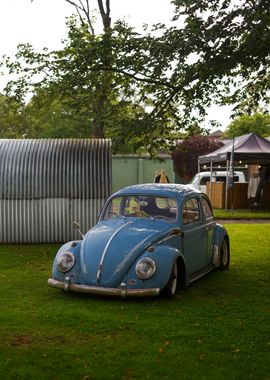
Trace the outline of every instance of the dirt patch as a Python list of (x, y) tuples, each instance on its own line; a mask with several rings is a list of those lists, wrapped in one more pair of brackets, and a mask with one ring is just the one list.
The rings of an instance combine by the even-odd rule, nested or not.
[(34, 340), (32, 336), (28, 335), (18, 335), (20, 336), (13, 337), (11, 341), (11, 345), (14, 346), (19, 346), (32, 344)]
[(63, 344), (67, 341), (66, 337), (62, 335), (49, 337), (47, 336), (43, 338), (38, 337), (34, 337), (30, 335), (19, 335), (11, 337), (10, 341), (10, 345), (15, 347), (28, 345), (37, 344)]

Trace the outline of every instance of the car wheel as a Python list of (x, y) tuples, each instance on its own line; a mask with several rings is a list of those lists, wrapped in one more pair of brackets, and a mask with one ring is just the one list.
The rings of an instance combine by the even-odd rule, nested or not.
[(161, 293), (164, 296), (168, 298), (170, 298), (174, 296), (177, 290), (178, 284), (178, 266), (176, 260), (173, 265), (169, 281), (168, 282), (168, 283)]
[(227, 240), (225, 239), (223, 239), (220, 249), (220, 264), (219, 269), (222, 270), (228, 269), (230, 262), (230, 258), (229, 245)]

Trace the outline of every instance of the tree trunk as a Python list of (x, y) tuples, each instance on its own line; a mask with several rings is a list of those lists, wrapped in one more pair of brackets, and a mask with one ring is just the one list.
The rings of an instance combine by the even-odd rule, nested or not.
[[(93, 110), (95, 115), (92, 121), (93, 125), (93, 129), (92, 133), (94, 138), (105, 138), (106, 124), (104, 121), (106, 118), (107, 108), (110, 106), (108, 102), (112, 89), (111, 82), (112, 84), (112, 73), (111, 75), (108, 69), (105, 74), (100, 74), (100, 82), (97, 91), (97, 98), (93, 100)], [(104, 34), (103, 32), (102, 42), (104, 51), (103, 56), (103, 66), (107, 68), (111, 66), (112, 55), (111, 40), (111, 28), (110, 5), (110, 0), (97, 0), (98, 6), (102, 21)], [(91, 18), (89, 2), (91, 0), (64, 0), (74, 6), (83, 24), (88, 23), (90, 33), (94, 35), (93, 23)]]

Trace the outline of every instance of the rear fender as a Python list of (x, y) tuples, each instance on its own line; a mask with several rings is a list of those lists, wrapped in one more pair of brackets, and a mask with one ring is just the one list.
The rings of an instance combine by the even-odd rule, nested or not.
[(223, 240), (226, 239), (226, 240), (228, 244), (228, 248), (230, 249), (229, 242), (229, 237), (227, 231), (221, 224), (217, 224), (215, 228), (214, 234), (213, 237), (213, 243), (212, 258), (212, 262), (215, 267), (218, 267), (220, 264), (220, 248)]

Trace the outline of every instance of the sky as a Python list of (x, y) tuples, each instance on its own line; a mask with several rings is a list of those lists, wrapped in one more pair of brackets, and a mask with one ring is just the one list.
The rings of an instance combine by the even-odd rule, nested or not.
[[(56, 48), (61, 47), (61, 41), (65, 36), (66, 32), (65, 21), (66, 17), (74, 13), (74, 8), (64, 0), (1, 0), (0, 29), (1, 40), (0, 47), (0, 53), (6, 53), (10, 54), (16, 50), (17, 43), (24, 43), (29, 42), (38, 49), (45, 46), (49, 48)], [(128, 23), (137, 28), (141, 28), (143, 23), (154, 24), (160, 22), (169, 22), (173, 14), (173, 8), (169, 0), (111, 0), (111, 13), (112, 21), (119, 19), (125, 19)], [(90, 0), (91, 4), (96, 5), (96, 0)], [(93, 10), (98, 7), (93, 6)]]
[[(49, 50), (62, 48), (61, 41), (65, 38), (67, 30), (65, 24), (67, 17), (74, 13), (74, 8), (64, 0), (1, 0), (0, 27), (0, 57), (4, 54), (11, 56), (16, 52), (17, 45), (21, 43), (30, 43), (36, 50), (40, 50), (44, 47), (50, 48)], [(151, 25), (161, 22), (169, 25), (173, 14), (173, 7), (169, 0), (111, 0), (111, 16), (113, 22), (119, 19), (125, 20), (129, 25), (133, 26), (140, 32), (144, 23)], [(211, 107), (209, 118), (214, 118), (221, 123), (223, 128), (230, 123), (229, 114), (230, 107)], [(0, 76), (0, 92), (8, 79), (7, 75)], [(89, 2), (95, 4), (97, 0), (92, 0)], [(99, 32), (99, 28), (96, 24), (96, 31)]]

